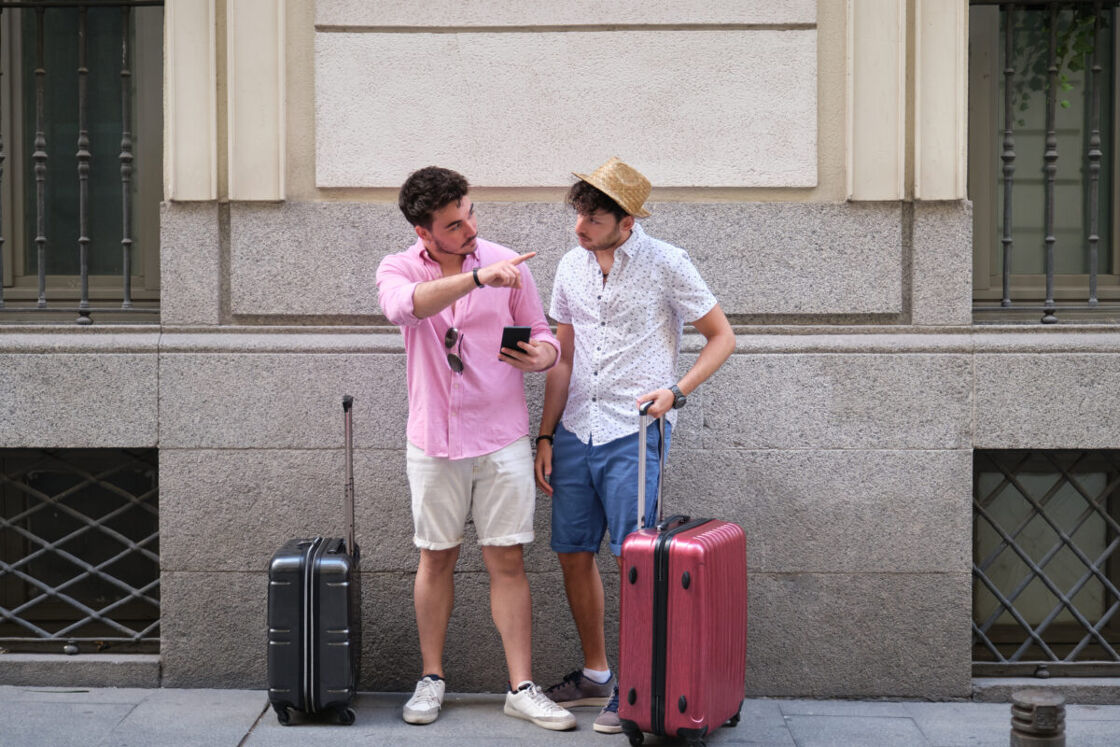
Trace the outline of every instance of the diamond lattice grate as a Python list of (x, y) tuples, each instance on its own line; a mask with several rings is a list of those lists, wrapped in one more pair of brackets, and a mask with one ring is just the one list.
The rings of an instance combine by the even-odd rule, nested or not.
[(158, 643), (160, 611), (159, 584), (158, 477), (157, 453), (153, 450), (0, 450), (0, 641), (5, 648), (20, 649), (33, 642), (63, 644), (82, 650), (97, 650)]
[(977, 451), (974, 461), (974, 660), (1004, 664), (1035, 663), (1046, 665), (1120, 663), (1120, 588), (1120, 523), (1117, 518), (1120, 501), (1120, 451)]

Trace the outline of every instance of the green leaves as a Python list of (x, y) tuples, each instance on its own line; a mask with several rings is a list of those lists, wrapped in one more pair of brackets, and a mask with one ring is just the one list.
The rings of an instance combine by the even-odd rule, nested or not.
[[(1026, 9), (1012, 13), (1005, 10), (1001, 14), (1002, 24), (1012, 23), (1013, 46), (1011, 62), (1015, 69), (1013, 80), (1013, 107), (1021, 115), (1031, 109), (1034, 104), (1031, 93), (1042, 93), (1044, 102), (1050, 79), (1051, 12), (1047, 9)], [(1071, 105), (1070, 93), (1076, 90), (1085, 70), (1090, 65), (1097, 35), (1098, 25), (1101, 33), (1109, 27), (1109, 15), (1102, 11), (1098, 20), (1094, 8), (1079, 5), (1061, 10), (1055, 14), (1057, 20), (1054, 38), (1054, 65), (1057, 75), (1057, 91), (1061, 93), (1055, 102), (1063, 109), (1069, 109)], [(1016, 119), (1019, 126), (1026, 125), (1025, 117)]]

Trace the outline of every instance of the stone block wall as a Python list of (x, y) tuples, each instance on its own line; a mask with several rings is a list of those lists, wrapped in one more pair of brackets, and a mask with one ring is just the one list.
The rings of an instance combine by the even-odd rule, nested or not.
[[(961, 204), (655, 203), (647, 230), (686, 248), (739, 328), (733, 358), (691, 398), (678, 425), (666, 485), (667, 508), (739, 521), (748, 531), (750, 567), (748, 692), (754, 695), (964, 697), (969, 693), (971, 466), (978, 392), (998, 386), (1019, 357), (976, 351), (977, 332), (953, 324), (967, 315), (967, 282), (951, 273), (953, 259), (967, 251), (969, 210)], [(406, 400), (402, 338), (380, 318), (373, 275), (381, 257), (410, 243), (410, 232), (393, 205), (351, 202), (163, 206), (164, 311), (159, 328), (19, 327), (0, 338), (0, 433), (9, 446), (154, 446), (160, 448), (163, 685), (180, 687), (264, 687), (266, 565), (273, 550), (290, 535), (344, 531), (341, 394), (355, 394), (357, 537), (363, 549), (363, 688), (408, 690), (420, 661), (410, 598), (415, 562), (404, 461)], [(500, 644), (489, 618), (486, 572), (469, 529), (457, 576), (457, 602), (447, 646), (448, 675), (456, 689), (492, 691), (505, 687)], [(551, 682), (579, 663), (579, 647), (548, 538), (548, 501), (540, 495), (534, 542), (525, 553), (534, 599), (534, 665), (537, 679)], [(571, 245), (571, 214), (554, 203), (479, 202), (481, 235), (540, 255), (531, 264), (547, 307), (555, 263)], [(610, 645), (615, 646), (617, 585), (607, 553), (599, 561), (607, 578)], [(526, 384), (535, 428), (544, 376), (530, 374)], [(703, 341), (686, 335), (680, 368), (689, 366)]]

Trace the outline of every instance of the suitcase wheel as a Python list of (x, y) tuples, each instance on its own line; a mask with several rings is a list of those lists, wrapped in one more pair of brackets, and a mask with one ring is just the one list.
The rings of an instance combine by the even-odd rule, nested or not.
[(733, 716), (727, 721), (725, 725), (731, 727), (735, 727), (739, 724), (741, 716), (742, 703), (741, 701), (739, 708)]
[(287, 726), (291, 724), (291, 714), (287, 707), (276, 705), (274, 709), (276, 713), (278, 721), (281, 725)]
[(351, 707), (346, 707), (338, 710), (338, 714), (339, 722), (343, 725), (352, 725), (356, 719), (356, 713)]
[(644, 735), (634, 722), (624, 720), (622, 723), (622, 728), (629, 740), (630, 745), (637, 747), (643, 744), (644, 740)]

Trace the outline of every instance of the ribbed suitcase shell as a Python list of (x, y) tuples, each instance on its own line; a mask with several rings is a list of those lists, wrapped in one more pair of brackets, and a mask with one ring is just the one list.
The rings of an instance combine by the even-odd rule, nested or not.
[(360, 618), (359, 557), (349, 555), (343, 538), (290, 539), (275, 554), (270, 562), (268, 606), (269, 626), (268, 666), (269, 680), (269, 699), (282, 723), (287, 723), (289, 708), (313, 714), (335, 711), (344, 723), (353, 722), (352, 713), (347, 711), (356, 691), (360, 645)]
[(348, 520), (348, 539), (318, 537), (288, 540), (272, 557), (269, 568), (268, 613), (268, 675), (269, 699), (281, 724), (290, 724), (292, 709), (311, 714), (335, 711), (343, 724), (353, 724), (356, 713), (349, 707), (355, 694), (359, 675), (361, 626), (360, 551), (355, 540), (352, 412), (353, 396), (343, 395), (346, 479), (345, 498)]
[(729, 721), (736, 723), (745, 693), (747, 602), (746, 541), (742, 528), (733, 523), (700, 519), (660, 532), (648, 528), (629, 534), (622, 547), (623, 574), (620, 618), (619, 715), (629, 736), (643, 731), (698, 739)]

